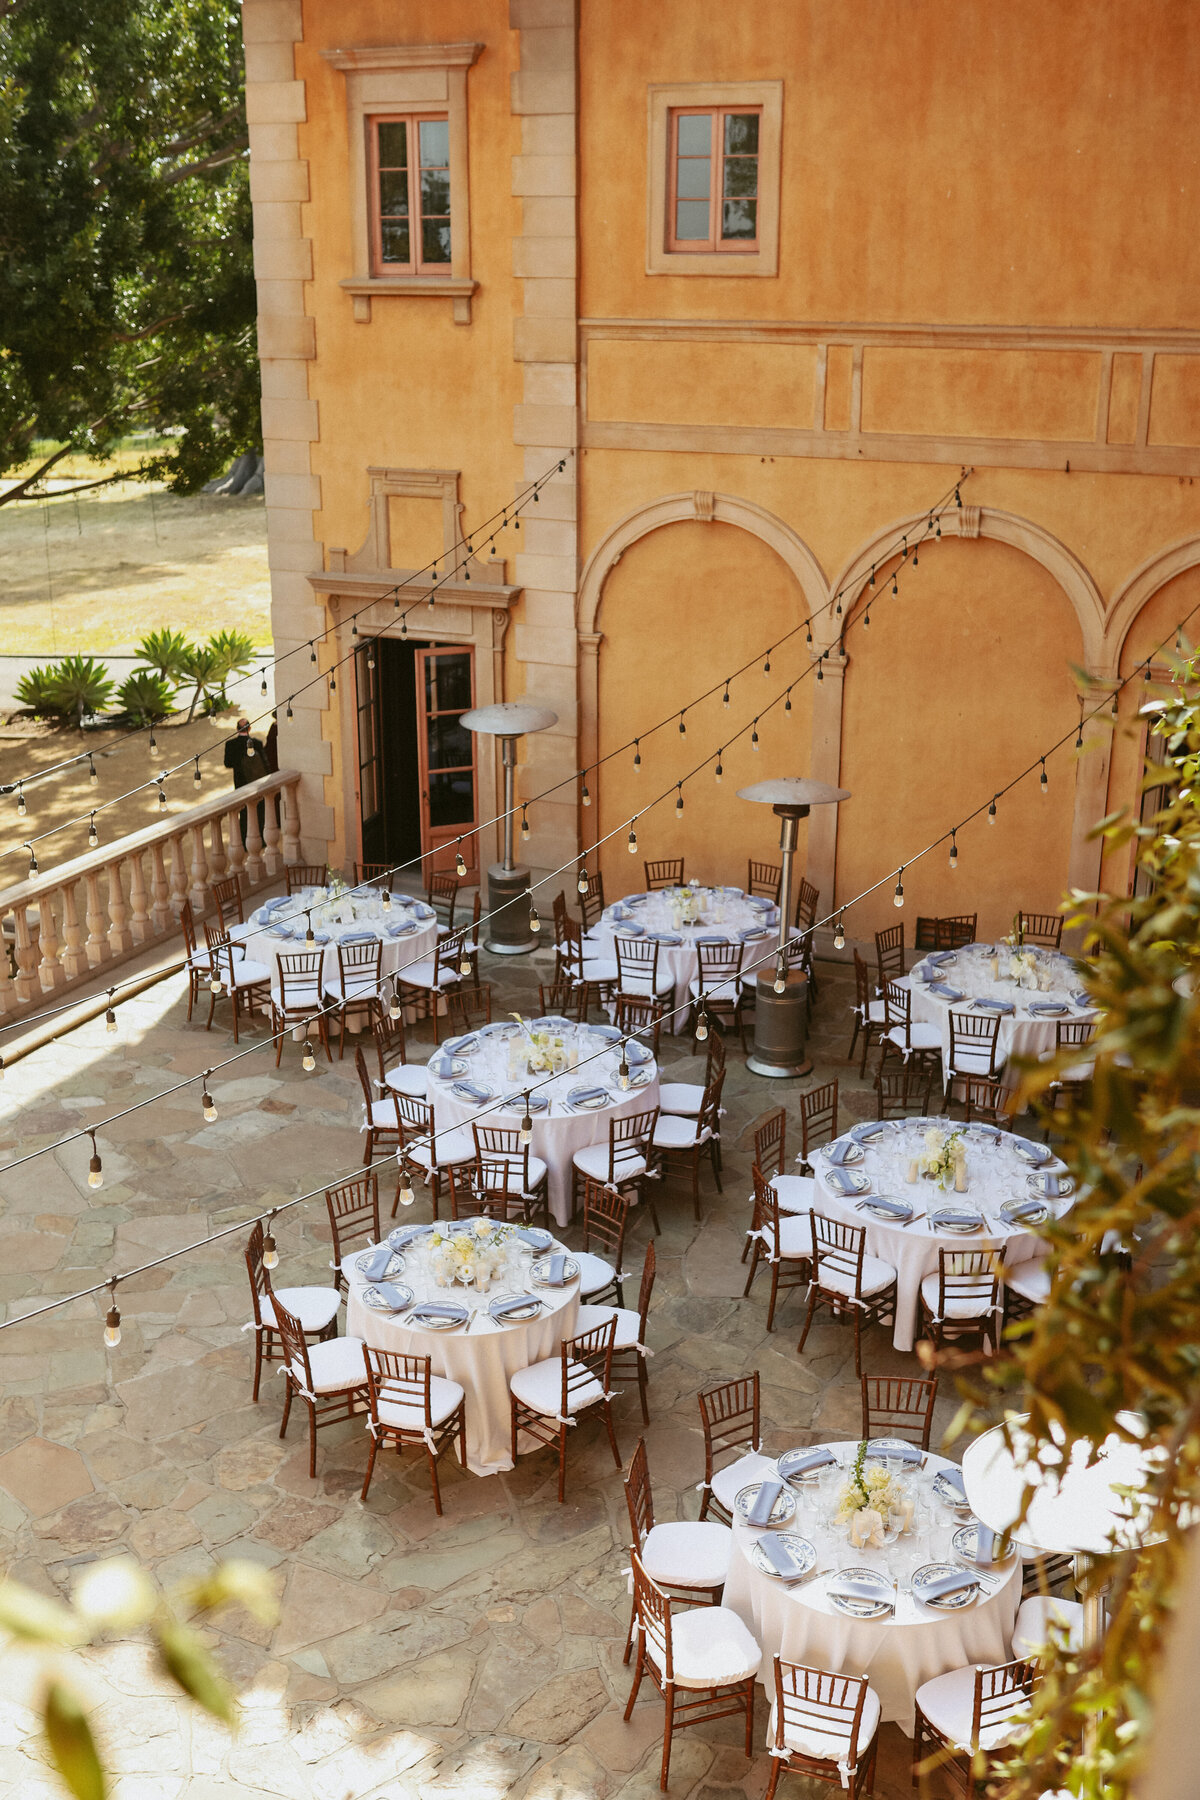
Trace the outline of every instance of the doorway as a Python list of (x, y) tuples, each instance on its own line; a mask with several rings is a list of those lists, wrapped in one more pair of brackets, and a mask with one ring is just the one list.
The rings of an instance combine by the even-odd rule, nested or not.
[(360, 646), (355, 658), (361, 861), (414, 864), (412, 886), (434, 869), (453, 868), (459, 837), (469, 879), (477, 876), (478, 856), (473, 832), (478, 820), (478, 785), (475, 736), (461, 725), (461, 715), (475, 703), (474, 649), (397, 639), (379, 639), (371, 646)]

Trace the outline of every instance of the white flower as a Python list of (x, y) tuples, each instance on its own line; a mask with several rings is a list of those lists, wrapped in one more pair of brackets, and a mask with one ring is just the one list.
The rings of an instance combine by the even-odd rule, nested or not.
[(83, 1571), (74, 1588), (73, 1599), (76, 1609), (93, 1628), (127, 1630), (143, 1624), (153, 1611), (156, 1603), (154, 1587), (142, 1569), (130, 1558), (121, 1557), (92, 1565)]
[(481, 1216), (476, 1218), (472, 1228), (475, 1235), (480, 1238), (486, 1238), (492, 1231), (492, 1223), (490, 1219)]

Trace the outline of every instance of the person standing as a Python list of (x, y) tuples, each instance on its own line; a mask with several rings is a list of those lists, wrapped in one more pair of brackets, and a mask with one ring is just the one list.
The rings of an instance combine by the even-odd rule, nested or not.
[[(224, 766), (233, 772), (233, 784), (236, 789), (263, 778), (268, 772), (266, 753), (261, 741), (251, 736), (249, 719), (242, 717), (238, 720), (235, 736), (227, 741), (224, 752)], [(247, 808), (242, 808), (239, 815), (239, 825), (243, 849), (247, 840)], [(259, 830), (261, 838), (265, 813), (264, 803), (260, 800), (257, 810)]]

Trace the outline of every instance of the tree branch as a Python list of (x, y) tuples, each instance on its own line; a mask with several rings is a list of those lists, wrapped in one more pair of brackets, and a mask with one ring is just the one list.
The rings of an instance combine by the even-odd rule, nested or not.
[(68, 443), (53, 453), (29, 476), (9, 489), (0, 494), (0, 505), (21, 498), (45, 476), (62, 458), (71, 453), (74, 446)]
[(233, 143), (221, 150), (213, 153), (208, 157), (180, 167), (161, 177), (160, 182), (165, 188), (191, 176), (239, 159), (248, 152), (248, 139), (243, 139)]

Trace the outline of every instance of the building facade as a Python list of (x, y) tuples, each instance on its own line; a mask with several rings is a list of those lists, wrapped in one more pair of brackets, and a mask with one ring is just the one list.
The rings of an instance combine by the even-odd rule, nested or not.
[[(749, 856), (774, 857), (769, 816), (736, 800), (737, 787), (770, 774), (808, 773), (850, 789), (852, 800), (813, 819), (801, 848), (809, 876), (858, 940), (890, 922), (897, 866), (911, 913), (977, 912), (985, 936), (1102, 876), (1096, 820), (1138, 800), (1144, 686), (1128, 683), (1115, 732), (1106, 701), (1200, 603), (1200, 247), (1196, 219), (1200, 38), (1188, 0), (1135, 9), (1117, 0), (920, 0), (767, 0), (741, 7), (686, 0), (244, 0), (269, 530), (282, 766), (301, 770), (304, 851), (333, 861), (492, 860), (498, 769), (456, 722), (465, 705), (529, 696), (555, 709), (559, 724), (523, 744), (517, 795), (529, 804), (526, 858), (541, 871), (598, 862), (611, 895), (640, 884), (640, 858), (683, 854), (698, 875), (741, 882)], [(1078, 670), (1096, 683), (1081, 756)], [(952, 871), (945, 846), (917, 854), (967, 816)]]

